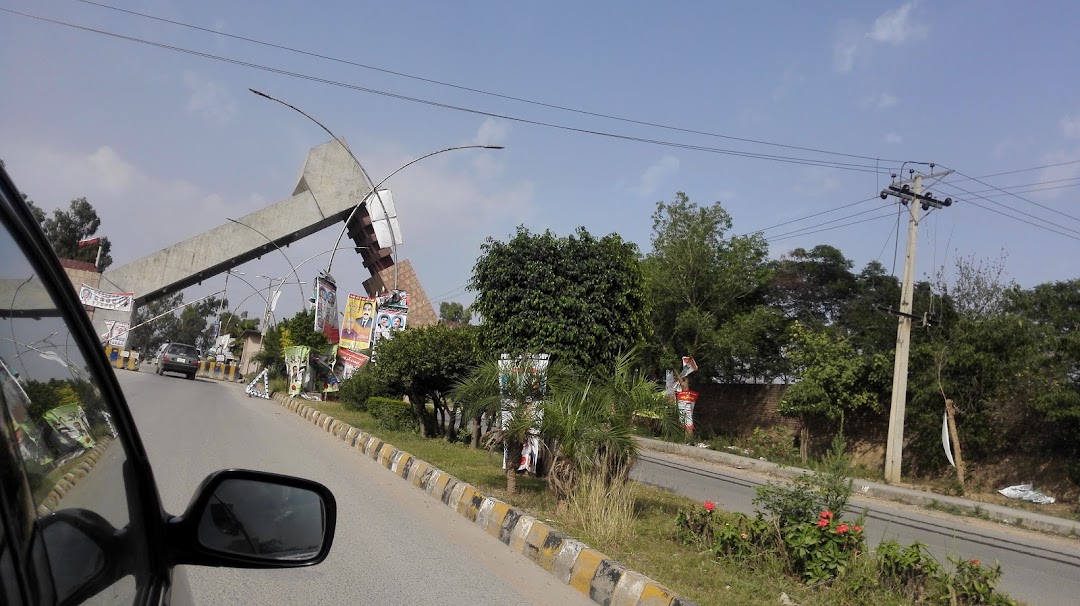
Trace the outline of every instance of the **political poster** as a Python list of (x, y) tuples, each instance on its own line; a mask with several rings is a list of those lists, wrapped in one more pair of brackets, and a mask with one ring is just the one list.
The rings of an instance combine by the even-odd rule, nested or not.
[(404, 330), (406, 326), (408, 313), (407, 309), (392, 307), (378, 308), (377, 315), (377, 320), (375, 330), (375, 343), (392, 339), (394, 333)]
[(284, 355), (289, 383), (289, 394), (294, 396), (300, 394), (307, 383), (309, 361), (311, 348), (307, 346), (293, 346), (284, 348)]
[(107, 340), (108, 344), (115, 348), (124, 349), (130, 329), (130, 324), (126, 322), (106, 320), (105, 322), (107, 330), (105, 334), (99, 336)]
[(340, 335), (340, 345), (342, 350), (348, 350), (359, 352), (370, 348), (375, 326), (376, 308), (375, 299), (354, 294), (350, 294), (346, 304), (344, 318)]
[(53, 461), (53, 457), (42, 433), (39, 424), (34, 422), (30, 418), (29, 409), (31, 405), (30, 399), (11, 371), (1, 359), (0, 361), (0, 393), (6, 403), (14, 435), (24, 462), (38, 468), (48, 467)]
[[(522, 454), (516, 470), (536, 474), (540, 451), (540, 435), (539, 428), (543, 413), (541, 402), (546, 394), (546, 373), (550, 358), (549, 354), (528, 355), (516, 358), (503, 353), (498, 361), (500, 390), (502, 397), (501, 427), (506, 430), (518, 406), (525, 406), (534, 417), (536, 427), (529, 430), (529, 434), (522, 446)], [(504, 446), (503, 470), (508, 468), (508, 449)]]
[(97, 444), (90, 434), (88, 422), (82, 407), (75, 403), (57, 407), (45, 412), (43, 416), (46, 421), (61, 437), (61, 442), (76, 444), (84, 449), (92, 448)]
[(366, 365), (370, 359), (368, 356), (362, 353), (344, 349), (338, 349), (338, 356), (343, 365), (342, 380), (348, 380), (354, 372)]
[(114, 293), (107, 293), (91, 287), (85, 284), (82, 284), (79, 291), (79, 298), (83, 305), (104, 309), (131, 312), (133, 305), (133, 293), (128, 292)]
[(314, 330), (327, 336), (331, 343), (338, 343), (340, 336), (338, 329), (338, 316), (337, 293), (336, 285), (329, 276), (321, 276), (316, 279), (315, 300), (315, 323)]
[(686, 431), (691, 432), (694, 430), (693, 417), (694, 408), (699, 395), (696, 391), (687, 390), (683, 391), (679, 391), (676, 395), (678, 410), (681, 421)]

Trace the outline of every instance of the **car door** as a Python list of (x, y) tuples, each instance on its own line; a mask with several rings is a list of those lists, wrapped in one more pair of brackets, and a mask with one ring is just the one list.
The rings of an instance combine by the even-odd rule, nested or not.
[(24, 205), (11, 202), (12, 185), (0, 169), (4, 197), (0, 202), (0, 435), (2, 476), (0, 502), (0, 572), (5, 602), (32, 604), (142, 604), (159, 602), (169, 581), (169, 568), (163, 558), (162, 512), (148, 461), (134, 429), (118, 385), (84, 314), (71, 292), (75, 288), (56, 262)]

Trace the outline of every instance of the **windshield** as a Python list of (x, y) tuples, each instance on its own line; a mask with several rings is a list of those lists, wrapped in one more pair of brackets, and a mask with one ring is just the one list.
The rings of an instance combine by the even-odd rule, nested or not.
[(198, 352), (194, 347), (187, 345), (173, 344), (168, 347), (167, 353), (171, 355), (181, 356), (198, 357)]

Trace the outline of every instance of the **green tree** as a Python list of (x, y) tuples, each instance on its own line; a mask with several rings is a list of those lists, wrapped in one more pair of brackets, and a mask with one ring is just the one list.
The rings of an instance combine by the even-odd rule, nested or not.
[[(719, 202), (707, 207), (700, 207), (679, 191), (673, 203), (659, 202), (653, 216), (652, 250), (647, 256), (644, 263), (649, 298), (652, 308), (653, 337), (644, 353), (648, 363), (659, 371), (675, 367), (682, 355), (693, 356), (702, 368), (698, 375), (703, 380), (718, 377), (723, 371), (724, 355), (730, 352), (730, 344), (718, 348), (719, 329), (743, 314), (749, 313), (761, 303), (770, 274), (766, 264), (767, 246), (761, 235), (739, 236), (729, 235), (732, 225), (731, 217)], [(771, 369), (755, 371), (771, 375)]]
[(643, 275), (636, 246), (613, 234), (598, 239), (579, 227), (573, 235), (560, 238), (549, 232), (534, 234), (520, 226), (515, 236), (505, 243), (489, 238), (482, 246), (483, 253), (475, 265), (471, 285), (477, 293), (473, 308), (483, 320), (482, 345), (491, 352), (524, 353), (548, 353), (569, 365), (585, 369), (611, 366), (618, 351), (630, 349), (644, 339), (647, 322), (647, 305)]
[[(463, 380), (477, 363), (477, 328), (472, 326), (454, 327), (438, 324), (397, 332), (392, 340), (379, 342), (376, 353), (378, 373), (389, 389), (395, 393), (408, 395), (424, 437), (444, 436), (449, 442), (455, 439), (455, 428), (461, 403), (446, 398), (454, 385)], [(427, 410), (429, 401), (434, 409)]]
[(271, 376), (276, 378), (285, 376), (286, 372), (284, 361), (284, 348), (292, 346), (308, 346), (315, 352), (325, 351), (329, 345), (327, 338), (321, 333), (313, 330), (315, 316), (313, 309), (299, 312), (290, 318), (264, 331), (262, 349), (253, 359), (264, 368), (268, 369)]
[(135, 313), (133, 326), (137, 327), (128, 334), (128, 349), (142, 352), (142, 356), (152, 356), (163, 343), (175, 341), (179, 329), (180, 321), (178, 315), (166, 313), (183, 304), (183, 292), (178, 292), (138, 306)]
[(854, 264), (842, 254), (840, 250), (832, 246), (822, 244), (810, 249), (796, 248), (775, 263), (771, 294), (775, 304), (782, 308), (790, 319), (799, 321), (805, 326), (818, 329), (833, 323), (838, 317), (843, 306), (857, 291), (857, 277), (850, 271)]
[(440, 319), (444, 322), (458, 324), (468, 324), (471, 320), (472, 315), (470, 310), (458, 302), (444, 301), (440, 303), (439, 311)]
[(99, 237), (97, 244), (80, 247), (79, 241), (93, 237), (98, 231), (101, 222), (95, 209), (84, 196), (71, 201), (68, 210), (55, 209), (51, 217), (46, 218), (43, 212), (34, 212), (39, 219), (49, 241), (59, 257), (94, 263), (97, 258), (98, 247), (101, 246), (101, 259), (99, 268), (102, 272), (112, 264), (111, 251), (111, 243), (107, 237)]
[(778, 410), (782, 415), (799, 418), (801, 423), (801, 454), (804, 464), (808, 455), (809, 425), (812, 420), (823, 420), (835, 425), (842, 431), (845, 414), (861, 408), (878, 408), (891, 377), (888, 359), (882, 355), (862, 355), (844, 338), (825, 331), (815, 331), (796, 321), (791, 327), (792, 339), (789, 355), (800, 380), (785, 391)]

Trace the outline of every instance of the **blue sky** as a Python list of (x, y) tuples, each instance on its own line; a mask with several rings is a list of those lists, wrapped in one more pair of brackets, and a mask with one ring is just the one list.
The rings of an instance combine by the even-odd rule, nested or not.
[[(892, 2), (798, 3), (273, 2), (105, 0), (110, 5), (391, 70), (542, 102), (707, 132), (852, 154), (872, 159), (832, 156), (654, 128), (524, 104), (276, 50), (68, 0), (0, 0), (1, 7), (343, 82), (533, 120), (683, 144), (859, 164), (861, 171), (767, 161), (588, 135), (431, 107), (237, 66), (0, 13), (0, 68), (5, 92), (0, 100), (0, 155), (22, 189), (47, 211), (86, 195), (99, 211), (119, 265), (290, 195), (306, 152), (328, 136), (298, 115), (246, 92), (255, 87), (300, 106), (346, 138), (375, 180), (415, 157), (442, 147), (479, 142), (506, 145), (504, 152), (453, 152), (416, 164), (391, 180), (406, 243), (399, 253), (413, 262), (431, 298), (470, 301), (463, 289), (484, 237), (506, 238), (518, 224), (564, 235), (580, 224), (598, 235), (616, 232), (647, 250), (654, 204), (684, 190), (698, 203), (723, 202), (740, 234), (873, 197), (902, 160), (932, 161), (972, 176), (1068, 162), (1072, 164), (956, 184), (974, 193), (995, 187), (1060, 188), (984, 200), (943, 186), (935, 191), (963, 200), (926, 218), (920, 229), (918, 275), (923, 278), (958, 255), (993, 259), (1005, 252), (1007, 274), (1023, 285), (1078, 277), (1080, 222), (1080, 204), (1080, 80), (1075, 79), (1080, 3)], [(892, 270), (896, 216), (781, 240), (783, 234), (832, 219), (843, 219), (818, 229), (885, 215), (896, 203), (876, 200), (765, 232), (773, 255), (822, 243), (836, 245), (859, 266), (878, 258)], [(334, 262), (340, 288), (358, 292), (367, 273), (349, 253)], [(294, 264), (330, 247), (336, 227), (286, 249)], [(239, 268), (248, 275), (286, 275), (289, 265), (275, 254)], [(968, 200), (1065, 233), (1055, 234), (973, 205)], [(188, 300), (222, 287), (221, 277), (189, 290)], [(250, 295), (250, 287), (229, 281), (230, 300)], [(282, 296), (282, 314), (294, 312), (299, 298)], [(315, 260), (300, 271), (309, 283), (320, 265)], [(262, 300), (254, 296), (245, 307), (259, 313)]]

